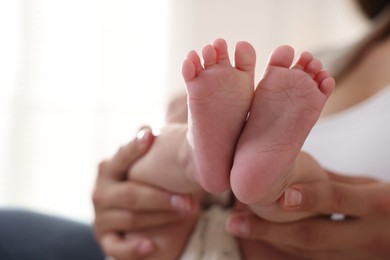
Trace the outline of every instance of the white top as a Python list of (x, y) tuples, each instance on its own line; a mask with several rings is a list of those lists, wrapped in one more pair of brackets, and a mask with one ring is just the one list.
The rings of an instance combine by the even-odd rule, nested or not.
[(381, 180), (390, 181), (390, 86), (356, 105), (338, 113), (320, 119), (312, 130), (302, 149), (315, 157), (323, 167), (338, 173), (350, 175), (367, 175)]

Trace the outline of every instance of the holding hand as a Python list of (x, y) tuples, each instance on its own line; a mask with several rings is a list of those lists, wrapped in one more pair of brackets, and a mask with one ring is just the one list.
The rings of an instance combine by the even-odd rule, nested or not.
[[(390, 239), (390, 184), (381, 183), (369, 178), (355, 177), (347, 177), (329, 173), (329, 181), (321, 181), (314, 183), (293, 185), (290, 189), (296, 198), (282, 198), (280, 202), (281, 207), (290, 211), (309, 211), (321, 213), (325, 216), (337, 212), (346, 216), (344, 221), (332, 221), (327, 217), (317, 217), (290, 223), (278, 224), (264, 221), (247, 212), (238, 212), (231, 216), (227, 224), (228, 230), (232, 233), (242, 238), (243, 246), (247, 245), (251, 252), (255, 251), (256, 245), (267, 246), (272, 253), (284, 259), (291, 259), (291, 257), (297, 257), (313, 259), (389, 259), (390, 255), (389, 243)], [(289, 205), (292, 201), (300, 202), (295, 205)]]
[(93, 201), (95, 209), (95, 233), (98, 241), (107, 255), (120, 259), (138, 259), (142, 256), (148, 255), (157, 250), (157, 246), (155, 241), (150, 240), (147, 232), (141, 233), (136, 233), (133, 231), (147, 228), (154, 227), (153, 231), (160, 231), (158, 227), (168, 228), (172, 228), (170, 224), (179, 222), (183, 222), (186, 216), (190, 215), (194, 212), (191, 198), (184, 195), (175, 195), (148, 185), (126, 180), (126, 176), (129, 169), (135, 161), (144, 155), (151, 146), (155, 138), (149, 129), (145, 129), (140, 131), (137, 139), (119, 149), (112, 159), (104, 161), (99, 165), (99, 170), (93, 195)]

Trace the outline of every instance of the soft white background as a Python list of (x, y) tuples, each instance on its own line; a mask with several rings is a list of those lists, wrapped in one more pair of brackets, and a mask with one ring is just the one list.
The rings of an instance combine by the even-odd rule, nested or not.
[(0, 0), (0, 206), (13, 206), (22, 207), (90, 222), (94, 218), (90, 197), (93, 187), (97, 163), (102, 159), (113, 154), (119, 146), (132, 138), (138, 126), (145, 123), (157, 126), (162, 125), (165, 105), (170, 96), (185, 89), (180, 74), (181, 61), (189, 49), (200, 50), (202, 46), (219, 37), (227, 39), (231, 52), (237, 40), (248, 40), (255, 46), (258, 56), (257, 80), (261, 76), (261, 72), (270, 51), (279, 44), (291, 44), (298, 50), (316, 50), (325, 47), (347, 43), (359, 37), (369, 27), (360, 17), (350, 0), (149, 0), (11, 0)]

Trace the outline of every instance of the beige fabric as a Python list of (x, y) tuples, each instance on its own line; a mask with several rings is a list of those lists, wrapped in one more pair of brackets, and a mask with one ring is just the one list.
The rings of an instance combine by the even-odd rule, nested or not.
[(203, 213), (200, 218), (181, 258), (181, 260), (240, 260), (241, 258), (237, 241), (234, 237), (225, 231), (225, 226), (226, 220), (230, 213), (230, 210), (226, 209), (219, 205), (214, 205)]

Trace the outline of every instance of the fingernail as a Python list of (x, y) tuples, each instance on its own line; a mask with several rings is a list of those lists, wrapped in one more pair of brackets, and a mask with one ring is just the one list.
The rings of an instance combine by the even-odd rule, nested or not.
[(143, 240), (138, 241), (137, 246), (137, 253), (140, 255), (145, 255), (151, 253), (154, 248), (153, 244), (150, 240), (146, 239), (141, 239)]
[(190, 199), (179, 195), (172, 195), (170, 199), (170, 202), (173, 208), (179, 211), (184, 214), (188, 214), (190, 213), (192, 208), (191, 204)]
[(302, 202), (302, 195), (301, 191), (298, 190), (293, 188), (290, 188), (285, 191), (285, 195), (284, 204), (286, 207), (294, 207), (299, 206)]
[(239, 216), (233, 216), (228, 220), (227, 227), (228, 232), (229, 232), (236, 235), (242, 235), (246, 236), (249, 235), (249, 222), (245, 217)]
[(136, 140), (137, 144), (141, 147), (145, 146), (147, 143), (148, 138), (150, 133), (151, 133), (151, 129), (146, 127), (144, 127), (139, 130), (136, 135)]

